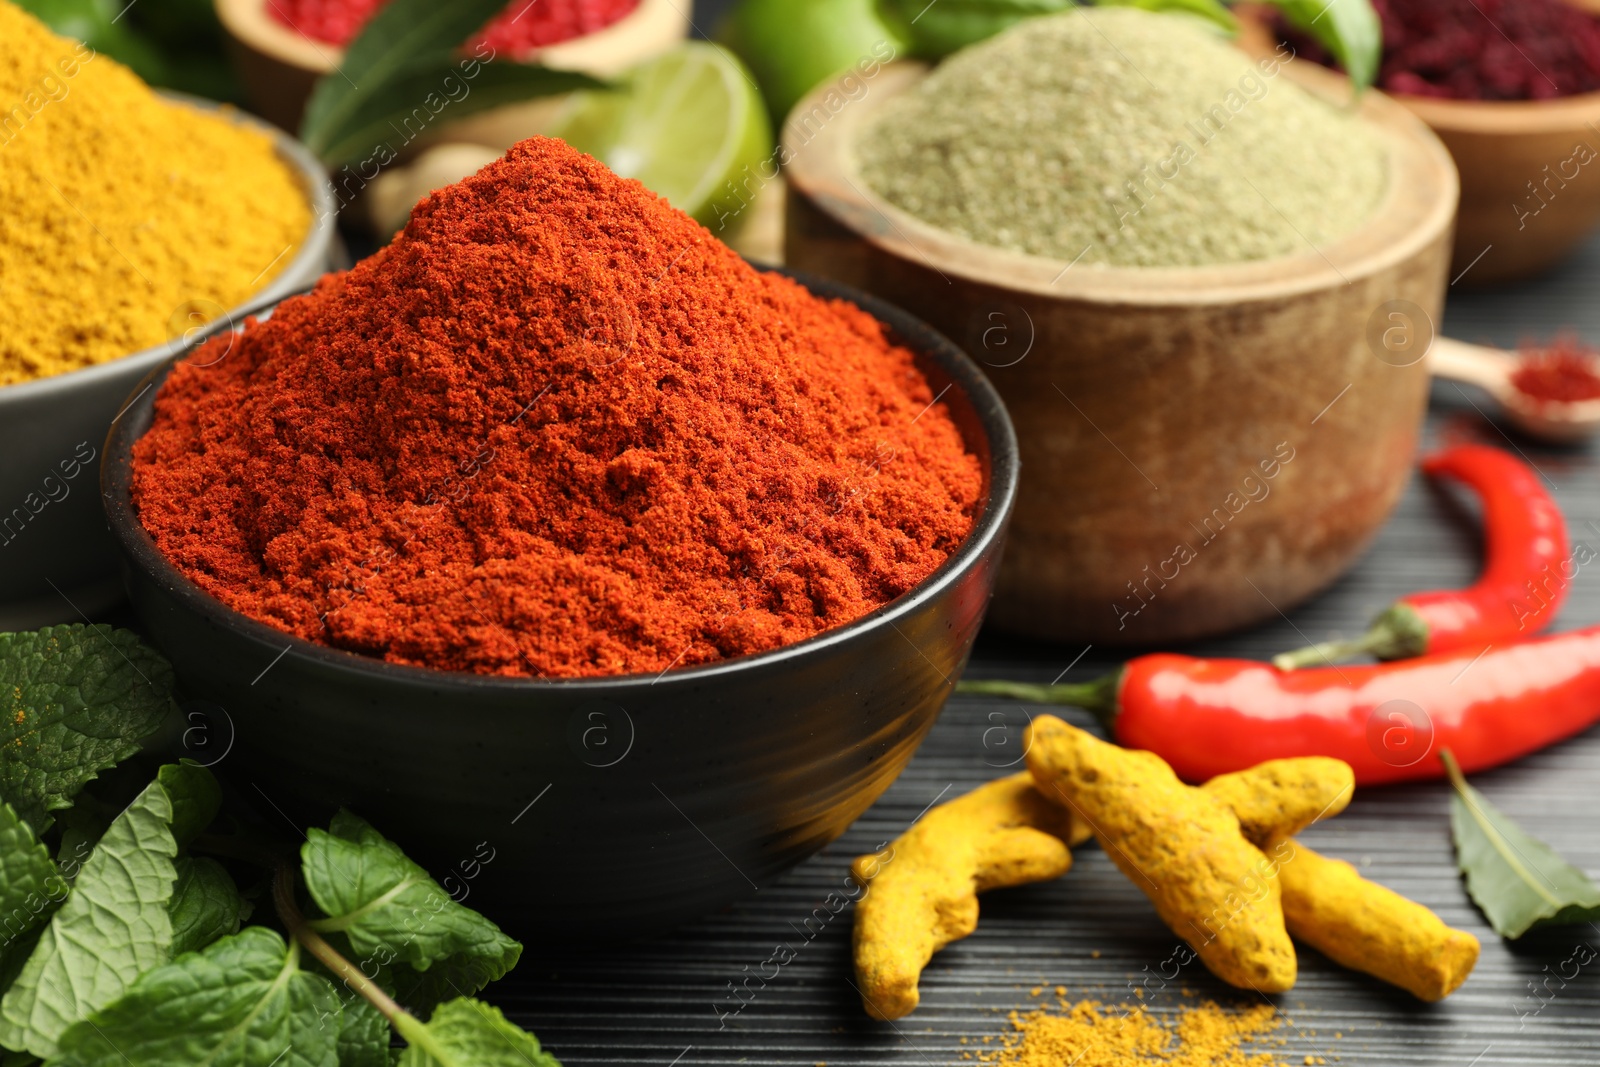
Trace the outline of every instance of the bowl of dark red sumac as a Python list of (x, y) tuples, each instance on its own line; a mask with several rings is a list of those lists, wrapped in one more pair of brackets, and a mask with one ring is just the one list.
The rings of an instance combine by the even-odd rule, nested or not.
[(1013, 431), (998, 396), (962, 351), (903, 311), (821, 281), (751, 267), (682, 213), (557, 141), (537, 139), (417, 205), (409, 225), (384, 251), (157, 371), (108, 439), (102, 491), (142, 628), (172, 661), (185, 695), (232, 728), (233, 747), (219, 768), (301, 826), (343, 806), (384, 826), (434, 872), (471, 872), (471, 893), (528, 937), (580, 937), (655, 933), (754, 891), (843, 832), (897, 777), (930, 727), (964, 666), (990, 596), (1019, 472)]
[[(1600, 219), (1600, 3), (1590, 0), (1372, 0), (1382, 24), (1383, 50), (1375, 85), (1407, 106), (1433, 129), (1449, 149), (1461, 174), (1461, 197), (1450, 276), (1464, 286), (1501, 283), (1532, 276), (1562, 261), (1586, 240)], [(1245, 46), (1271, 49), (1276, 38), (1290, 42), (1300, 56), (1331, 67), (1337, 64), (1317, 42), (1288, 28), (1280, 13), (1252, 5), (1245, 9)]]

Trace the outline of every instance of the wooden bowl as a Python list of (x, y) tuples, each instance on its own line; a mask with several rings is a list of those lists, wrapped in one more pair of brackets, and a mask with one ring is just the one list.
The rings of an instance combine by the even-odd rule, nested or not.
[[(847, 99), (843, 86), (823, 85), (795, 109), (784, 134), (790, 156), (787, 264), (867, 289), (929, 321), (978, 358), (1009, 406), (1019, 437), (1024, 474), (991, 620), (1010, 631), (1056, 640), (1137, 645), (1197, 638), (1262, 621), (1326, 586), (1347, 567), (1388, 515), (1409, 476), (1429, 386), (1423, 351), (1394, 328), (1430, 329), (1442, 306), (1458, 187), (1455, 169), (1442, 144), (1410, 112), (1378, 94), (1368, 94), (1360, 109), (1391, 150), (1387, 197), (1360, 229), (1320, 250), (1271, 260), (1200, 268), (1093, 269), (976, 244), (927, 225), (876, 196), (860, 177), (853, 154), (854, 134), (884, 103), (925, 76), (922, 65), (894, 64), (881, 70), (868, 93), (831, 112), (826, 101)], [(1317, 93), (1339, 94), (1341, 78), (1293, 65), (1284, 72)]]
[[(338, 68), (344, 49), (301, 36), (271, 16), (266, 9), (266, 0), (215, 0), (217, 15), (228, 33), (232, 55), (253, 111), (291, 132), (296, 129), (316, 79)], [(614, 75), (661, 51), (686, 35), (690, 22), (691, 0), (641, 0), (637, 9), (619, 21), (595, 33), (540, 50), (519, 58), (561, 69), (582, 71), (601, 76)], [(548, 107), (535, 113), (535, 119), (548, 113)]]
[[(1600, 91), (1547, 101), (1466, 101), (1388, 94), (1428, 124), (1448, 148), (1459, 169), (1461, 192), (1451, 273), (1464, 286), (1497, 284), (1534, 276), (1563, 260), (1590, 235), (1600, 217)], [(1241, 12), (1241, 46), (1254, 54), (1269, 54), (1277, 44), (1269, 28), (1256, 16)], [(1599, 14), (1600, 4), (1574, 3)]]

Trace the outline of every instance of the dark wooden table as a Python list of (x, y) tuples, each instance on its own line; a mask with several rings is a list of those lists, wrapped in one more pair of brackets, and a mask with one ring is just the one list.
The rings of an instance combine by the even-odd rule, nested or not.
[[(1149, 986), (1145, 1003), (1162, 1012), (1187, 1001), (1181, 990), (1231, 1003), (1251, 1003), (1193, 963), (1169, 983), (1156, 978), (1178, 943), (1145, 900), (1092, 844), (1080, 849), (1074, 869), (1060, 881), (987, 895), (978, 933), (938, 954), (922, 980), (922, 1008), (894, 1025), (868, 1020), (851, 985), (849, 909), (823, 923), (813, 919), (830, 891), (843, 886), (849, 859), (902, 831), (928, 804), (1000, 775), (1025, 712), (1018, 705), (954, 698), (902, 779), (842, 839), (737, 907), (646, 943), (554, 955), (530, 949), (514, 978), (499, 984), (494, 998), (568, 1064), (944, 1065), (1008, 1028), (1007, 1012), (1039, 1003), (1032, 990), (1064, 985), (1073, 999), (1129, 1000), (1131, 984)], [(1491, 932), (1466, 896), (1453, 863), (1446, 786), (1426, 784), (1361, 791), (1346, 813), (1305, 833), (1307, 844), (1357, 864), (1365, 875), (1433, 908), (1450, 924), (1473, 931), (1485, 944), (1481, 961), (1467, 984), (1444, 1003), (1429, 1006), (1303, 949), (1298, 986), (1271, 1001), (1281, 1011), (1284, 1061), (1387, 1065), (1600, 1064), (1600, 960), (1574, 971), (1569, 958), (1594, 958), (1600, 938), (1590, 926), (1562, 928), (1509, 945)], [(1454, 498), (1414, 482), (1396, 514), (1358, 566), (1329, 593), (1260, 628), (1194, 650), (1258, 657), (1338, 633), (1351, 634), (1399, 592), (1470, 583), (1478, 563), (1479, 543), (1470, 511)], [(1599, 876), (1600, 730), (1476, 779), (1486, 796), (1577, 865)], [(1600, 240), (1559, 273), (1524, 287), (1487, 294), (1453, 290), (1444, 329), (1462, 339), (1507, 344), (1569, 328), (1600, 342)], [(1516, 448), (1546, 476), (1567, 513), (1573, 539), (1600, 551), (1600, 460), (1594, 450), (1555, 452), (1504, 435), (1486, 416), (1486, 397), (1436, 384), (1428, 437), (1459, 433)], [(1051, 681), (1076, 661), (1069, 678), (1094, 677), (1117, 661), (1100, 650), (1024, 643), (985, 635), (968, 674)], [(1579, 571), (1559, 628), (1600, 623), (1600, 565)], [(741, 1006), (729, 986), (758, 971), (783, 942), (796, 956)]]

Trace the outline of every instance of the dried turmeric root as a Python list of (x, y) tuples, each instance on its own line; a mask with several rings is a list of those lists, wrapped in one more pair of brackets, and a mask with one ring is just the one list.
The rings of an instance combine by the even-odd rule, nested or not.
[(1059, 877), (1071, 867), (1070, 845), (1088, 839), (1088, 829), (1067, 810), (1048, 801), (1035, 790), (1031, 776), (1025, 772), (989, 783), (929, 811), (909, 830), (883, 851), (855, 859), (851, 874), (866, 889), (856, 906), (853, 940), (858, 987), (868, 1014), (887, 1021), (905, 1016), (919, 1004), (918, 980), (923, 969), (938, 949), (973, 932), (979, 913), (977, 893)]
[(1309, 824), (1342, 812), (1353, 796), (1355, 782), (1352, 768), (1342, 760), (1325, 757), (1301, 757), (1268, 761), (1243, 771), (1220, 775), (1204, 783), (1202, 789), (1229, 806), (1238, 818), (1245, 837), (1262, 850), (1303, 830)]
[(1424, 1001), (1438, 1001), (1453, 992), (1468, 977), (1478, 958), (1481, 944), (1472, 934), (1450, 928), (1428, 908), (1360, 876), (1352, 865), (1322, 856), (1296, 841), (1289, 842), (1294, 854), (1281, 857), (1279, 869), (1284, 914), (1290, 934), (1343, 966), (1369, 974), (1405, 989)]
[(1145, 892), (1170, 928), (1191, 945), (1209, 969), (1229, 984), (1266, 993), (1285, 991), (1293, 986), (1297, 971), (1296, 956), (1284, 923), (1275, 865), (1242, 834), (1240, 820), (1230, 806), (1205, 791), (1182, 783), (1163, 760), (1149, 752), (1127, 750), (1101, 741), (1053, 716), (1040, 716), (1031, 725), (1026, 761), (1042, 793), (1065, 803), (1084, 819), (1110, 858)]
[(1343, 966), (1372, 975), (1407, 990), (1425, 1001), (1438, 1001), (1459, 987), (1474, 967), (1481, 949), (1476, 937), (1449, 927), (1428, 908), (1361, 877), (1350, 864), (1326, 858), (1290, 838), (1310, 823), (1342, 811), (1353, 794), (1354, 774), (1343, 761), (1317, 757), (1271, 761), (1242, 772), (1219, 776), (1205, 783), (1202, 789), (1233, 807), (1246, 837), (1271, 855), (1277, 867), (1285, 925), (1293, 938), (1311, 946)]

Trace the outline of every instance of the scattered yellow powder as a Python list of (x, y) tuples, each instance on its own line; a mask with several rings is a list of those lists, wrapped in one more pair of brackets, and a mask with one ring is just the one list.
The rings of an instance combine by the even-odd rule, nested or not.
[(1167, 1067), (1285, 1067), (1273, 1054), (1249, 1046), (1278, 1027), (1275, 1010), (1265, 1003), (1237, 1011), (1206, 1001), (1170, 1016), (1156, 1016), (1141, 1005), (1105, 1006), (1089, 999), (1054, 1011), (1046, 1009), (1010, 1014), (1014, 1032), (1006, 1036), (1004, 1048), (979, 1054), (979, 1061), (1005, 1067), (1139, 1067), (1152, 1063)]
[(240, 304), (267, 284), (291, 261), (310, 224), (310, 207), (298, 179), (277, 157), (271, 139), (219, 115), (161, 99), (128, 70), (80, 43), (56, 36), (7, 0), (0, 4), (0, 197), (0, 386), (88, 367), (151, 347)]

